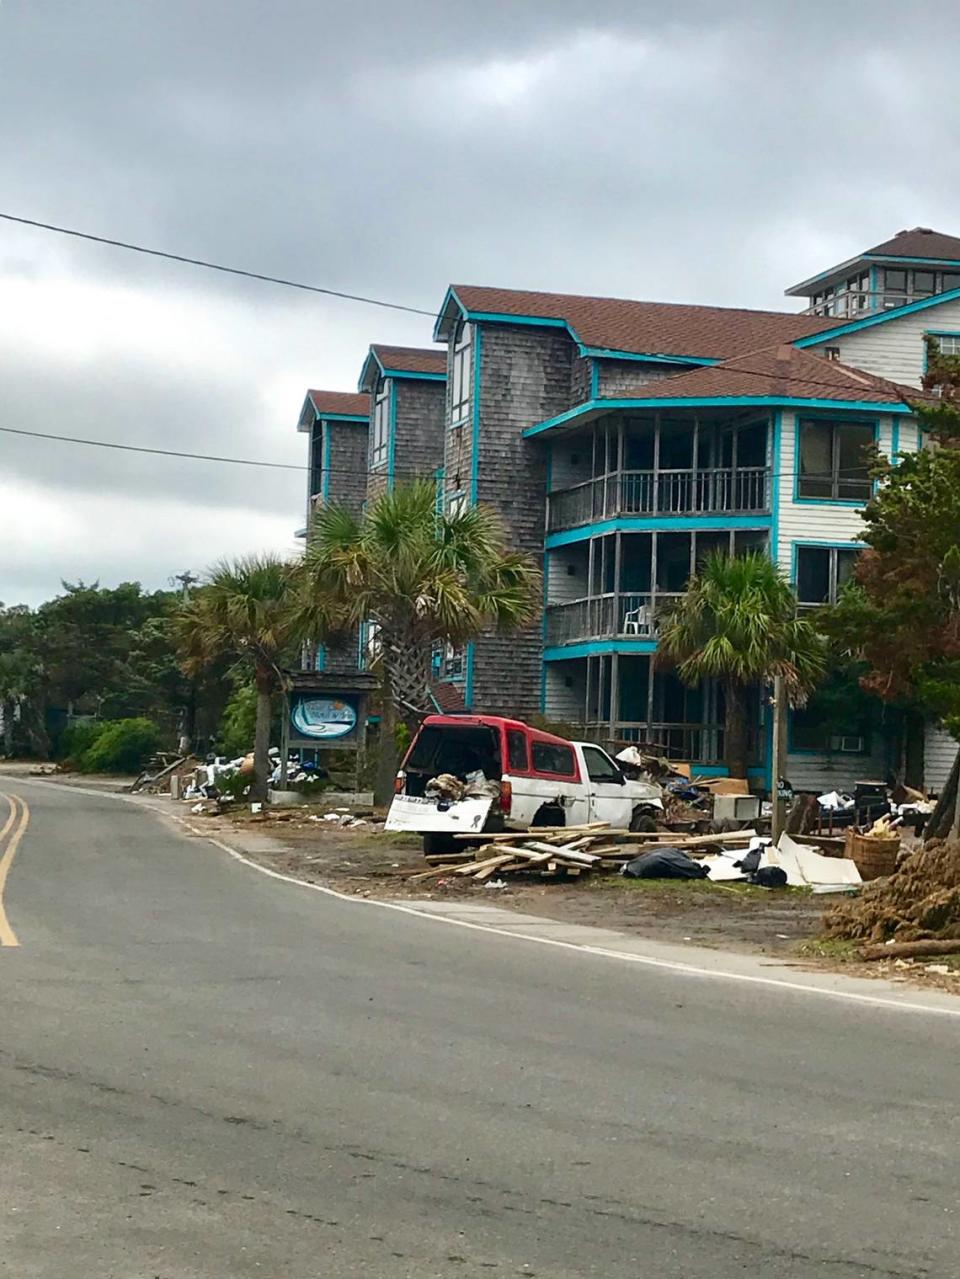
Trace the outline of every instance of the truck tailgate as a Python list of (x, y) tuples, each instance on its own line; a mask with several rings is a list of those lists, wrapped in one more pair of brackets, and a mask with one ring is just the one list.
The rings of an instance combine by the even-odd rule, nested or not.
[(385, 827), (386, 831), (470, 833), (479, 833), (483, 828), (493, 800), (489, 798), (466, 799), (453, 803), (441, 810), (435, 800), (411, 796), (399, 795), (394, 798), (388, 813)]

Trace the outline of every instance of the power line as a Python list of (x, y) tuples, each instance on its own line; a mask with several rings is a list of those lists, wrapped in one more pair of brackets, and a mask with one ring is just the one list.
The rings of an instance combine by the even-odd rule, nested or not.
[[(378, 474), (368, 467), (322, 466), (315, 467), (217, 455), (212, 455), (132, 445), (0, 426), (0, 432), (25, 437), (151, 455), (193, 460), (286, 470), (306, 473), (312, 470), (333, 475), (363, 475)], [(394, 474), (432, 479), (435, 469), (396, 468)], [(864, 467), (839, 468), (837, 475), (851, 474), (863, 475)], [(770, 471), (771, 476), (787, 477), (794, 476), (795, 470)], [(593, 476), (583, 483), (606, 478), (603, 476)]]
[(6, 221), (147, 255), (237, 276), (369, 305), (434, 318), (435, 312), (402, 304), (303, 283), (205, 260), (159, 250), (128, 242), (0, 212), (0, 218)]
[(303, 472), (310, 468), (299, 465), (215, 455), (211, 455), (130, 445), (120, 443), (45, 433), (10, 427), (0, 427), (0, 432), (33, 438), (97, 447), (130, 452), (250, 466), (254, 466)]

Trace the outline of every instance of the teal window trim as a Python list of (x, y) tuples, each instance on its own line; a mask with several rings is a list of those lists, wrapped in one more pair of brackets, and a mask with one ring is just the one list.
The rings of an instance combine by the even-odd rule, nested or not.
[(479, 472), (479, 454), (481, 427), (481, 372), (483, 332), (479, 324), (474, 327), (473, 350), (473, 362), (472, 375), (473, 379), (471, 413), (472, 429), (471, 436), (472, 440), (470, 478), (470, 500), (472, 505), (476, 505), (478, 500)]
[(434, 470), (434, 478), (436, 491), (435, 502), (435, 512), (438, 518), (442, 518), (445, 512), (445, 468), (441, 466)]
[(598, 360), (592, 357), (590, 360), (590, 396), (591, 400), (595, 400), (599, 398), (600, 390), (600, 370)]
[[(800, 436), (802, 425), (807, 421), (825, 421), (833, 419), (820, 418), (816, 415), (804, 417), (796, 414), (794, 424), (793, 505), (813, 505), (818, 506), (863, 508), (869, 499), (843, 499), (839, 498), (803, 497), (799, 496), (800, 470)], [(880, 419), (860, 419), (844, 424), (872, 426), (875, 445), (879, 445)], [(871, 483), (871, 496), (876, 488), (875, 483)]]
[[(960, 330), (932, 329), (924, 329), (924, 337), (933, 337), (935, 338), (948, 337), (960, 339)], [(928, 355), (926, 347), (926, 343), (924, 343), (923, 360), (923, 373), (926, 374), (928, 370)]]
[(369, 424), (369, 414), (351, 414), (323, 413), (322, 415), (318, 415), (318, 419), (324, 422), (331, 421), (355, 424)]
[(463, 694), (466, 710), (472, 710), (474, 698), (475, 642), (471, 641), (466, 645), (464, 690)]
[(863, 318), (853, 321), (795, 340), (793, 346), (802, 349), (821, 344), (850, 333), (854, 333), (937, 306), (960, 299), (960, 289), (954, 289), (949, 291), (911, 302), (899, 307), (868, 315)]
[(900, 458), (900, 425), (899, 420), (893, 418), (891, 432), (891, 461), (895, 466), (899, 464)]
[(716, 516), (702, 515), (669, 517), (653, 515), (646, 517), (619, 517), (549, 534), (545, 538), (545, 549), (550, 550), (612, 532), (695, 531), (709, 532), (741, 529), (760, 532), (769, 531), (772, 525), (772, 516)]
[(527, 428), (522, 433), (525, 438), (533, 438), (546, 432), (574, 423), (579, 419), (621, 410), (719, 407), (724, 408), (753, 407), (798, 408), (807, 412), (828, 411), (832, 413), (877, 414), (893, 414), (912, 415), (912, 410), (900, 401), (883, 402), (828, 400), (768, 396), (756, 397), (740, 397), (611, 398), (587, 401), (557, 416)]
[(393, 379), (417, 380), (428, 381), (445, 382), (447, 377), (446, 373), (431, 373), (389, 368), (385, 370), (385, 375)]
[(388, 441), (387, 478), (388, 490), (392, 490), (395, 483), (396, 445), (397, 395), (396, 381), (391, 377), (389, 391)]
[[(791, 558), (790, 583), (796, 592), (797, 582), (798, 550), (802, 548), (825, 549), (851, 549), (861, 551), (867, 548), (863, 541), (850, 541), (819, 539), (798, 539), (791, 542)], [(808, 603), (807, 607), (814, 607)]]
[(329, 502), (330, 490), (331, 462), (331, 444), (329, 432), (324, 423), (321, 434), (322, 446), (321, 469), (321, 495), (324, 506)]

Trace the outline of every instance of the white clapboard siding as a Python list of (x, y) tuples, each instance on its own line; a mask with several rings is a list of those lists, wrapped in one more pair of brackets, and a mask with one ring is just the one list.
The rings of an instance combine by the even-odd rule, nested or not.
[(924, 745), (924, 788), (938, 794), (945, 784), (957, 754), (958, 742), (940, 725), (931, 722), (926, 725)]
[[(798, 463), (797, 450), (797, 413), (785, 411), (782, 416), (779, 457), (774, 464), (778, 472), (779, 500), (777, 527), (773, 531), (774, 544), (772, 554), (789, 574), (793, 572), (793, 543), (816, 542), (844, 544), (855, 541), (863, 526), (859, 508), (844, 503), (803, 501), (795, 499), (795, 481)], [(879, 447), (888, 457), (892, 450), (893, 428), (891, 416), (877, 413)], [(912, 428), (907, 440), (899, 430), (898, 452), (916, 446)]]
[(839, 347), (841, 362), (907, 385), (919, 386), (924, 370), (924, 336), (926, 332), (960, 332), (960, 300), (942, 303), (829, 340), (824, 344)]

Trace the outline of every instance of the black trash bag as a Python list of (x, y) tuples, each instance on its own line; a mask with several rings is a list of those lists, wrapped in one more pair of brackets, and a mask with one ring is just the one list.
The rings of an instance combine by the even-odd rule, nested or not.
[(762, 853), (762, 849), (756, 849), (749, 852), (741, 859), (733, 864), (738, 868), (746, 875), (753, 875), (758, 871)]
[(788, 881), (786, 872), (781, 867), (775, 866), (765, 866), (759, 868), (749, 876), (749, 883), (767, 888), (777, 888), (787, 886)]
[(624, 867), (622, 873), (625, 877), (660, 879), (666, 878), (685, 879), (703, 879), (708, 877), (707, 868), (692, 859), (679, 849), (674, 847), (667, 847), (645, 853), (627, 863)]

